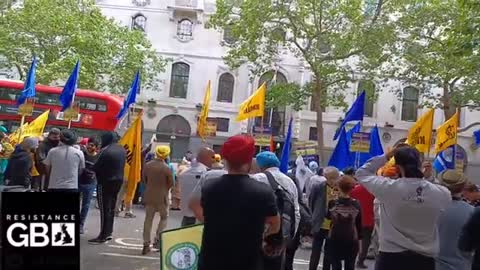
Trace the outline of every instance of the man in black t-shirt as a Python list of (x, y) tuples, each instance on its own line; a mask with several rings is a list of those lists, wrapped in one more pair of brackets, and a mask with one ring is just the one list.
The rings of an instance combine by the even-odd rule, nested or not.
[(95, 137), (90, 137), (84, 150), (82, 150), (85, 160), (85, 168), (81, 173), (79, 177), (79, 191), (81, 195), (82, 200), (80, 216), (80, 234), (84, 234), (84, 226), (88, 213), (93, 194), (96, 188), (96, 175), (92, 168), (97, 161), (98, 157), (98, 148), (100, 144), (99, 140)]
[(269, 186), (251, 179), (248, 175), (255, 150), (253, 138), (244, 136), (234, 136), (227, 140), (222, 148), (221, 155), (225, 158), (228, 173), (218, 178), (207, 181), (201, 192), (201, 207), (193, 210), (198, 220), (204, 221), (204, 230), (198, 270), (260, 270), (262, 266), (262, 244), (264, 236), (276, 233), (280, 228), (280, 221), (273, 192)]

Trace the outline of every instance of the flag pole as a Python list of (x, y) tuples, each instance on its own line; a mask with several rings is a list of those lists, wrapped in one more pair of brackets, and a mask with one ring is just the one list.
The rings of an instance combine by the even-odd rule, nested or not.
[(20, 142), (22, 135), (23, 131), (23, 127), (25, 120), (25, 115), (22, 115), (19, 129), (20, 129), (19, 135), (18, 142)]
[(72, 120), (70, 118), (68, 124), (68, 129), (71, 129), (71, 124)]

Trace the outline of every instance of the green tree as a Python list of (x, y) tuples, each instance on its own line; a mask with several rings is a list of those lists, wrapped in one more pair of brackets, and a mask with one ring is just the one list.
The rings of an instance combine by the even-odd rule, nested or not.
[[(406, 1), (374, 0), (350, 0), (346, 1), (330, 0), (246, 0), (240, 1), (216, 0), (217, 11), (210, 19), (209, 24), (216, 28), (227, 29), (237, 42), (231, 43), (225, 60), (232, 67), (237, 67), (247, 62), (254, 64), (254, 74), (259, 74), (270, 69), (273, 64), (278, 61), (281, 52), (288, 50), (309, 68), (314, 77), (312, 82), (300, 91), (307, 91), (316, 107), (317, 116), (318, 146), (324, 163), (325, 159), (323, 153), (324, 145), (322, 112), (326, 106), (343, 106), (348, 83), (357, 79), (358, 72), (368, 75), (370, 69), (376, 68), (384, 60), (384, 44), (395, 41), (395, 23), (391, 15)], [(285, 100), (283, 95), (292, 96), (290, 92), (284, 93), (278, 90), (270, 100)], [(306, 96), (300, 93), (296, 96)], [(291, 103), (298, 102), (291, 99)]]
[[(448, 0), (450, 1), (426, 1), (418, 5), (405, 8), (402, 12), (406, 15), (399, 19), (397, 24), (398, 40), (390, 49), (391, 53), (388, 63), (378, 70), (380, 76), (398, 79), (419, 89), (421, 99), (420, 106), (435, 107), (443, 110), (446, 119), (451, 118), (457, 109), (464, 107), (471, 109), (479, 108), (480, 102), (480, 4), (470, 1)], [(397, 93), (400, 97), (403, 89), (397, 89)]]
[(57, 84), (65, 81), (78, 58), (81, 62), (81, 67), (79, 85), (80, 87), (115, 93), (121, 93), (127, 91), (136, 71), (140, 69), (142, 76), (142, 86), (148, 88), (156, 88), (155, 76), (164, 70), (165, 62), (156, 52), (142, 31), (132, 30), (118, 24), (112, 19), (106, 18), (92, 0), (27, 0), (22, 8), (13, 8), (6, 10), (0, 18), (0, 68), (7, 68), (17, 71), (21, 79), (24, 79), (33, 55), (37, 56), (39, 64), (37, 70), (37, 82), (44, 84)]

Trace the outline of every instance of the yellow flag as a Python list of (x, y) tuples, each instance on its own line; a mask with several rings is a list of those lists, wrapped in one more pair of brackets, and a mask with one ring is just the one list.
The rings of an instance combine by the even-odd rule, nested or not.
[(197, 126), (197, 132), (200, 137), (201, 137), (204, 141), (207, 136), (207, 121), (209, 110), (210, 99), (211, 85), (211, 81), (209, 80), (207, 84), (207, 86), (203, 104), (201, 113), (200, 114)]
[(423, 153), (426, 153), (430, 151), (432, 133), (434, 114), (434, 109), (431, 109), (426, 113), (419, 119), (417, 121), (410, 129), (408, 133), (408, 137), (407, 138), (408, 144), (414, 147), (419, 151)]
[(266, 87), (266, 83), (263, 83), (249, 98), (240, 105), (240, 109), (236, 120), (239, 121), (255, 117), (264, 117), (265, 101)]
[(458, 117), (458, 110), (453, 116), (437, 129), (437, 134), (435, 148), (435, 152), (438, 153), (457, 143), (457, 139)]
[(27, 124), (26, 122), (23, 126), (23, 130), (21, 135), (19, 139), (20, 132), (20, 128), (19, 128), (13, 133), (9, 136), (10, 142), (11, 145), (14, 146), (22, 142), (24, 138), (29, 137), (40, 137), (43, 135), (44, 129), (48, 119), (48, 117), (50, 110), (48, 110), (44, 112), (31, 122)]
[(129, 128), (119, 142), (125, 149), (127, 154), (127, 159), (124, 170), (124, 176), (128, 182), (126, 191), (124, 199), (126, 203), (130, 203), (133, 199), (136, 191), (137, 184), (141, 179), (141, 151), (142, 143), (141, 139), (142, 135), (141, 133), (142, 123), (141, 119), (143, 115), (140, 113), (137, 118), (134, 122)]

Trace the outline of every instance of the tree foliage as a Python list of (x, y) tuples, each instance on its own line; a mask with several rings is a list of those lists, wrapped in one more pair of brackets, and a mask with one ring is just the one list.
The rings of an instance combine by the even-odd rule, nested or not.
[(148, 88), (156, 87), (155, 76), (164, 69), (165, 61), (155, 51), (143, 32), (131, 30), (104, 16), (92, 0), (29, 0), (24, 3), (23, 7), (7, 9), (0, 18), (0, 67), (15, 70), (24, 79), (33, 55), (37, 56), (39, 63), (37, 69), (37, 82), (44, 84), (60, 84), (64, 82), (70, 73), (78, 58), (81, 62), (81, 68), (79, 84), (80, 87), (116, 93), (126, 92), (137, 70), (140, 69), (142, 74), (142, 86)]
[[(313, 74), (309, 92), (316, 104), (318, 139), (319, 148), (323, 150), (323, 129), (322, 112), (325, 107), (331, 105), (342, 105), (338, 100), (345, 100), (347, 84), (358, 79), (358, 73), (366, 74), (370, 69), (378, 67), (385, 60), (385, 44), (395, 41), (395, 22), (390, 18), (405, 1), (399, 0), (350, 0), (346, 1), (330, 0), (245, 0), (241, 1), (217, 0), (217, 10), (215, 15), (210, 18), (209, 24), (216, 28), (228, 29), (237, 41), (232, 43), (225, 60), (232, 67), (237, 67), (247, 62), (253, 64), (253, 73), (258, 74), (271, 69), (273, 64), (279, 64), (281, 55), (287, 51), (299, 59)], [(287, 96), (292, 94), (286, 91)]]
[[(446, 118), (450, 118), (457, 108), (465, 107), (478, 108), (480, 104), (480, 4), (468, 1), (448, 0), (450, 1), (425, 1), (413, 6), (407, 6), (401, 11), (405, 15), (398, 20), (397, 27), (398, 39), (390, 49), (389, 61), (379, 70), (379, 76), (396, 79), (417, 87), (421, 95), (421, 105), (443, 109)], [(397, 89), (397, 94), (401, 95), (403, 89)]]

